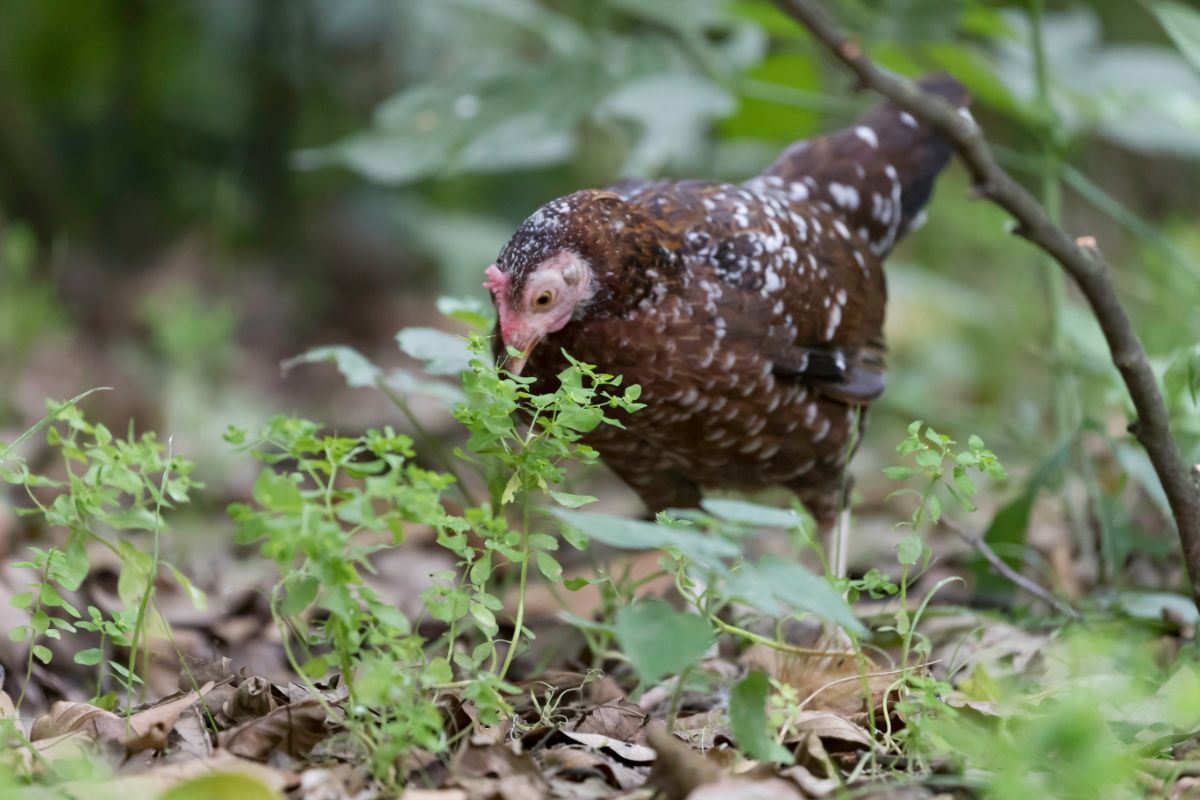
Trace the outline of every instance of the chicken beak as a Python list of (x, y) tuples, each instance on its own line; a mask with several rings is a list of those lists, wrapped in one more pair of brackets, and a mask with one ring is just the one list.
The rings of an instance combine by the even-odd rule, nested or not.
[(533, 350), (540, 341), (541, 337), (537, 336), (521, 341), (514, 342), (511, 346), (515, 349), (520, 351), (523, 355), (519, 357), (514, 357), (510, 358), (504, 368), (511, 374), (515, 376), (520, 376)]

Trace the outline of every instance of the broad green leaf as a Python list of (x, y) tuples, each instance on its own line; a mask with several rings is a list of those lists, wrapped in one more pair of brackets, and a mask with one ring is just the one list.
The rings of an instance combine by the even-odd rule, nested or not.
[(381, 376), (381, 370), (367, 358), (356, 350), (345, 346), (330, 346), (316, 348), (282, 362), (281, 367), (285, 373), (297, 365), (330, 362), (335, 364), (350, 387), (367, 388), (374, 387)]
[(280, 613), (285, 617), (293, 616), (302, 612), (310, 606), (315, 599), (320, 585), (318, 580), (313, 577), (303, 577), (296, 580), (288, 580), (285, 585), (284, 599), (280, 605)]
[(103, 651), (99, 648), (90, 648), (77, 652), (73, 659), (75, 663), (86, 666), (93, 666), (99, 664), (103, 659)]
[(453, 679), (453, 672), (449, 661), (445, 658), (435, 658), (430, 661), (422, 671), (420, 678), (423, 685), (430, 685), (444, 683), (450, 683)]
[(597, 501), (596, 497), (591, 496), (574, 494), (552, 490), (548, 490), (548, 494), (559, 504), (568, 508), (578, 508), (584, 505)]
[(645, 686), (667, 677), (676, 676), (699, 663), (717, 638), (708, 621), (697, 615), (677, 611), (664, 601), (652, 599), (621, 608), (616, 614), (615, 629), (618, 642)]
[(1154, 4), (1152, 7), (1160, 23), (1182, 53), (1196, 69), (1200, 71), (1200, 10), (1177, 2), (1163, 0)]
[(864, 636), (868, 632), (839, 593), (822, 577), (814, 574), (799, 564), (774, 558), (767, 558), (757, 563), (742, 563), (737, 570), (722, 575), (722, 580), (730, 594), (745, 601), (764, 613), (776, 615), (806, 612), (838, 624), (853, 636)]
[(52, 659), (52, 653), (48, 648), (42, 645), (34, 645), (32, 649), (33, 656), (43, 664), (49, 664)]
[(921, 557), (924, 547), (924, 545), (919, 535), (915, 532), (909, 532), (896, 546), (897, 554), (897, 558), (900, 564), (907, 566), (914, 565)]
[(546, 578), (556, 583), (561, 582), (562, 578), (562, 567), (553, 556), (542, 550), (538, 550), (535, 554), (536, 562), (539, 569)]
[(489, 309), (480, 301), (476, 298), (470, 297), (461, 298), (451, 297), (440, 297), (437, 301), (438, 311), (444, 316), (466, 324), (482, 334), (490, 333), (493, 315)]
[(172, 564), (164, 562), (164, 566), (166, 566), (185, 593), (196, 609), (202, 611), (207, 608), (207, 597), (205, 593), (194, 585), (188, 577)]
[(471, 357), (466, 341), (458, 336), (432, 328), (406, 328), (397, 333), (396, 338), (399, 347), (408, 355), (425, 363), (425, 368), (430, 374), (449, 375), (458, 375), (468, 369)]
[(791, 753), (775, 741), (768, 726), (766, 707), (770, 687), (766, 674), (760, 671), (753, 671), (731, 689), (729, 699), (729, 714), (731, 727), (739, 749), (749, 757), (761, 761), (791, 764), (794, 760)]
[(779, 508), (738, 500), (719, 498), (701, 500), (701, 507), (709, 513), (725, 521), (761, 527), (795, 528), (801, 524), (801, 518), (793, 510)]
[(606, 515), (556, 509), (552, 513), (570, 526), (578, 529), (593, 539), (618, 548), (644, 550), (674, 547), (688, 558), (709, 566), (718, 565), (721, 558), (732, 558), (741, 554), (738, 546), (726, 540), (705, 534), (684, 529), (670, 528), (652, 523), (632, 520)]
[(286, 477), (269, 470), (263, 470), (256, 479), (253, 489), (253, 496), (255, 500), (268, 510), (282, 513), (299, 514), (303, 506), (303, 498), (299, 488)]

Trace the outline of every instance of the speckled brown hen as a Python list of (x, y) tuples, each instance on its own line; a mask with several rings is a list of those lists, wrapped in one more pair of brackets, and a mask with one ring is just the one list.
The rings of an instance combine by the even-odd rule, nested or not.
[[(822, 523), (829, 524), (840, 507), (846, 466), (858, 440), (867, 406), (884, 388), (883, 329), (886, 295), (882, 261), (901, 237), (914, 227), (952, 150), (941, 137), (895, 106), (882, 104), (848, 129), (792, 145), (761, 175), (738, 185), (700, 181), (623, 182), (606, 190), (581, 191), (546, 204), (522, 224), (485, 276), (498, 312), (497, 353), (509, 344), (528, 357), (511, 361), (508, 368), (550, 382), (566, 365), (561, 350), (640, 385), (646, 409), (624, 418), (625, 430), (602, 425), (589, 440), (614, 471), (636, 490), (650, 510), (697, 505), (703, 488), (754, 490), (780, 484), (793, 490)], [(922, 82), (966, 110), (966, 93), (955, 80), (938, 75)]]

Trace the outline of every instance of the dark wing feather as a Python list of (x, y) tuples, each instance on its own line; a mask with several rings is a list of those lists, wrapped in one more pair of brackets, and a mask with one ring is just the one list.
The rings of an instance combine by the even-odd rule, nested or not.
[(691, 279), (702, 287), (697, 297), (709, 304), (713, 324), (724, 329), (727, 340), (747, 342), (772, 362), (775, 374), (806, 381), (826, 395), (855, 403), (871, 401), (882, 392), (884, 384), (882, 329), (885, 290), (880, 259), (823, 203), (798, 202), (763, 180), (740, 186), (686, 180), (675, 184), (646, 184), (630, 198), (651, 212), (670, 239), (678, 242), (690, 264)]

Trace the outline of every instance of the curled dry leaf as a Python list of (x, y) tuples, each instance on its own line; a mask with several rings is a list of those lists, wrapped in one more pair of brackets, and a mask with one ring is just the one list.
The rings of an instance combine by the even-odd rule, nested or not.
[(293, 757), (304, 755), (328, 735), (326, 710), (315, 697), (304, 700), (279, 707), (268, 714), (221, 733), (218, 738), (219, 746), (237, 756), (258, 761), (265, 761), (270, 753), (277, 749)]
[[(751, 668), (763, 670), (771, 677), (796, 689), (807, 710), (825, 710), (847, 715), (862, 711), (866, 707), (863, 682), (864, 678), (863, 667), (852, 657), (802, 657), (786, 654), (756, 644), (745, 652), (742, 660)], [(871, 706), (877, 705), (881, 696), (896, 679), (896, 674), (867, 660), (866, 665), (866, 681), (872, 695)]]
[(243, 723), (264, 716), (277, 707), (272, 696), (270, 684), (262, 677), (252, 676), (239, 684), (233, 696), (226, 701), (223, 710), (226, 716), (236, 724)]
[(873, 741), (868, 731), (848, 719), (832, 712), (822, 711), (801, 711), (792, 716), (786, 741), (792, 743), (801, 741), (810, 734), (818, 736), (829, 751), (843, 751), (849, 749), (872, 749)]
[(574, 723), (572, 730), (578, 733), (587, 733), (598, 734), (628, 742), (643, 742), (645, 737), (645, 727), (649, 719), (648, 715), (638, 706), (622, 699), (585, 710)]
[(129, 728), (135, 736), (149, 733), (153, 728), (161, 728), (164, 732), (164, 736), (172, 730), (181, 715), (212, 690), (214, 685), (211, 681), (204, 684), (199, 690), (190, 692), (178, 698), (168, 698), (151, 707), (133, 714), (128, 720)]
[(34, 720), (30, 733), (30, 740), (34, 742), (53, 739), (72, 733), (82, 732), (98, 739), (121, 739), (129, 732), (123, 719), (111, 712), (87, 703), (68, 701), (58, 701), (52, 705), (48, 712)]
[(561, 731), (562, 735), (571, 740), (595, 749), (606, 751), (626, 762), (636, 764), (647, 764), (656, 760), (657, 756), (655, 749), (647, 746), (626, 742), (600, 734), (582, 733), (574, 731)]

